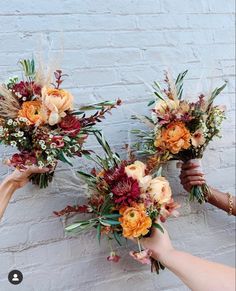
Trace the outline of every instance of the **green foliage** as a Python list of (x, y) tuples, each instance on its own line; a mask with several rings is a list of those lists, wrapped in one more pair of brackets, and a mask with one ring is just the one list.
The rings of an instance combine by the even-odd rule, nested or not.
[(213, 92), (212, 92), (208, 102), (209, 102), (208, 109), (208, 111), (211, 107), (216, 97), (223, 91), (227, 84), (227, 82), (224, 83), (226, 84), (224, 84), (220, 87), (218, 89), (218, 87), (213, 90)]
[(78, 109), (81, 111), (97, 110), (101, 110), (105, 108), (110, 106), (114, 106), (116, 103), (117, 102), (107, 101), (103, 101), (103, 102), (91, 104), (86, 106), (83, 106)]
[(188, 71), (189, 70), (187, 70), (183, 72), (178, 75), (176, 80), (175, 83), (177, 93), (177, 97), (180, 101), (181, 100), (183, 92), (183, 82), (186, 75)]
[(158, 229), (163, 233), (164, 233), (164, 231), (161, 225), (157, 223), (155, 223), (154, 221), (153, 226)]
[(25, 76), (31, 78), (29, 79), (34, 79), (36, 73), (35, 68), (35, 63), (34, 59), (24, 59), (20, 61), (20, 63), (24, 72)]

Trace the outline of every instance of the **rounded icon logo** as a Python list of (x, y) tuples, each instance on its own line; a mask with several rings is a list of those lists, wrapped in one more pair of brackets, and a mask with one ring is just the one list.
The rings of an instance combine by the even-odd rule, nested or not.
[(18, 270), (13, 270), (9, 273), (8, 278), (9, 282), (14, 285), (16, 285), (20, 284), (23, 280), (23, 274)]

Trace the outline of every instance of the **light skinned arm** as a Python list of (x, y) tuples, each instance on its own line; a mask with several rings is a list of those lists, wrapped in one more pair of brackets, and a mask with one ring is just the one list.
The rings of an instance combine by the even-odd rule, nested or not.
[(6, 178), (3, 181), (0, 185), (0, 221), (5, 211), (12, 196), (16, 190), (22, 187), (26, 184), (28, 183), (30, 175), (38, 173), (44, 173), (49, 171), (49, 169), (45, 168), (39, 169), (41, 168), (35, 167), (30, 167), (26, 169), (21, 171), (16, 169), (15, 171)]
[(155, 228), (152, 232), (151, 238), (147, 238), (140, 240), (143, 247), (152, 251), (152, 257), (157, 260), (158, 260), (167, 268), (182, 280), (191, 290), (196, 291), (223, 291), (235, 291), (235, 269), (216, 263), (211, 262), (194, 256), (185, 252), (179, 251), (173, 248), (167, 231), (164, 228), (164, 234)]
[[(194, 164), (193, 162), (189, 162), (182, 164), (182, 167), (180, 177), (181, 183), (186, 191), (190, 192), (192, 186), (197, 185), (202, 185), (207, 182), (206, 181), (204, 175), (204, 174), (198, 164)], [(211, 192), (208, 196), (208, 202), (213, 205), (227, 212), (229, 211), (229, 198), (227, 194), (220, 191), (211, 187), (209, 187)], [(232, 214), (236, 216), (236, 203), (235, 196), (232, 197), (233, 201), (233, 209)]]

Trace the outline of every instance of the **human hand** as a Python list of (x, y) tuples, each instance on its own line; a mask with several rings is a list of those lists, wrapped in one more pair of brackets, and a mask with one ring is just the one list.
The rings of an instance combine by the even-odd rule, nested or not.
[(146, 249), (150, 250), (151, 252), (151, 256), (155, 259), (159, 261), (164, 262), (169, 253), (174, 250), (168, 233), (166, 229), (162, 226), (164, 233), (163, 233), (158, 229), (154, 227), (152, 228), (152, 232), (150, 237), (146, 238), (142, 238), (140, 241), (141, 245)]
[(206, 183), (204, 175), (201, 168), (198, 164), (191, 161), (189, 161), (187, 162), (182, 164), (180, 177), (181, 183), (184, 189), (188, 192), (190, 192), (192, 187), (196, 185), (198, 185), (200, 186)]
[(14, 187), (16, 189), (18, 189), (24, 186), (29, 182), (29, 179), (32, 174), (36, 174), (45, 173), (49, 171), (49, 169), (47, 168), (40, 168), (35, 166), (31, 166), (24, 169), (20, 169), (22, 170), (15, 169), (6, 179), (7, 182), (11, 183)]

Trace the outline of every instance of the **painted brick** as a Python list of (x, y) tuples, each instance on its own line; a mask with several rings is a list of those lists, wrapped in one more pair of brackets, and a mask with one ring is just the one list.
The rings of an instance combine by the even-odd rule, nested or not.
[[(129, 118), (134, 114), (149, 114), (147, 103), (151, 97), (150, 86), (154, 80), (162, 80), (163, 70), (168, 69), (175, 75), (180, 71), (190, 69), (185, 84), (185, 96), (192, 101), (201, 92), (208, 93), (210, 88), (221, 85), (224, 80), (228, 81), (227, 88), (215, 103), (227, 105), (227, 118), (223, 125), (222, 139), (215, 139), (209, 146), (203, 158), (203, 167), (209, 184), (223, 191), (235, 192), (235, 84), (234, 19), (235, 5), (234, 1), (206, 0), (193, 1), (183, 0), (176, 1), (170, 0), (57, 0), (33, 2), (29, 0), (13, 0), (0, 3), (0, 78), (2, 82), (12, 75), (21, 74), (17, 63), (20, 58), (36, 56), (41, 52), (46, 58), (53, 58), (57, 67), (60, 66), (69, 76), (65, 81), (65, 87), (73, 93), (77, 104), (87, 104), (104, 100), (121, 98), (125, 103), (100, 125), (112, 146), (125, 158), (124, 143), (132, 143), (137, 139), (128, 132), (132, 129), (146, 127)], [(84, 159), (76, 159), (74, 169), (59, 163), (54, 181), (45, 191), (30, 185), (16, 192), (1, 222), (0, 233), (0, 290), (7, 291), (16, 290), (7, 280), (8, 272), (12, 269), (20, 269), (24, 274), (25, 279), (18, 289), (25, 291), (65, 291), (144, 290), (159, 290), (180, 291), (189, 290), (168, 270), (157, 276), (150, 274), (148, 267), (139, 265), (128, 257), (128, 251), (136, 247), (131, 243), (117, 249), (122, 258), (119, 264), (113, 265), (106, 261), (109, 250), (104, 240), (99, 247), (95, 239), (96, 233), (92, 231), (77, 237), (65, 236), (63, 230), (64, 220), (53, 216), (52, 211), (61, 209), (68, 204), (82, 203), (86, 192), (86, 187), (73, 171), (79, 169), (88, 169), (92, 166)], [(175, 199), (182, 205), (179, 218), (169, 220), (167, 224), (173, 243), (177, 248), (208, 259), (233, 266), (235, 255), (234, 245), (235, 241), (234, 234), (235, 222), (233, 218), (207, 204), (203, 206), (188, 202), (187, 194), (179, 183), (179, 171), (171, 161), (164, 169), (164, 173), (170, 181)], [(14, 150), (0, 146), (1, 160), (11, 155)], [(87, 147), (102, 153), (95, 141), (93, 137), (87, 142)], [(11, 171), (5, 166), (0, 166), (1, 180)]]

